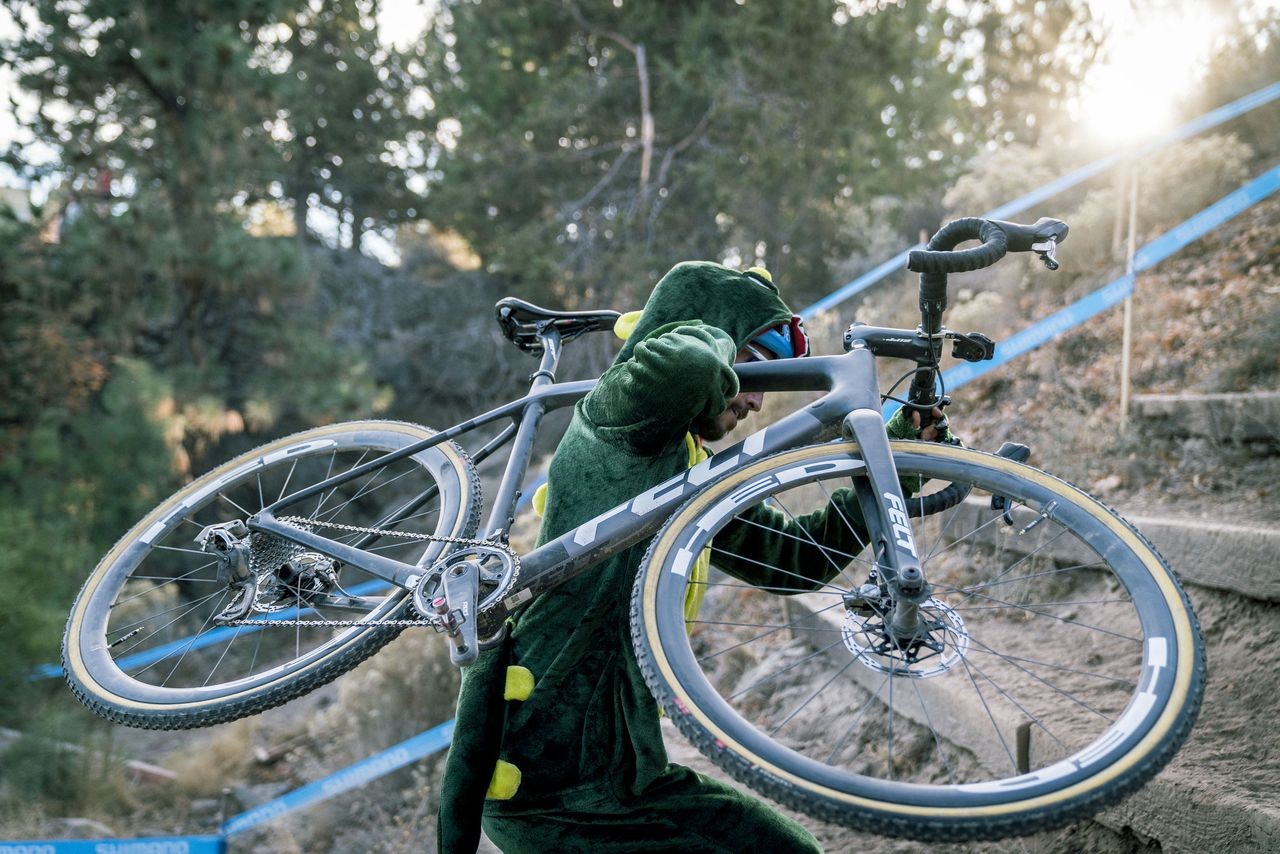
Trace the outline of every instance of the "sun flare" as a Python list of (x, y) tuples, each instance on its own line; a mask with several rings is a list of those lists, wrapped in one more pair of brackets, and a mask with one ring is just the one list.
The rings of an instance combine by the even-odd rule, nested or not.
[(1212, 11), (1194, 4), (1183, 4), (1177, 11), (1167, 10), (1157, 15), (1138, 16), (1113, 29), (1105, 44), (1106, 58), (1093, 69), (1086, 80), (1082, 114), (1091, 132), (1110, 142), (1131, 142), (1142, 139), (1166, 127), (1171, 123), (1177, 102), (1194, 84), (1208, 58), (1221, 24)]

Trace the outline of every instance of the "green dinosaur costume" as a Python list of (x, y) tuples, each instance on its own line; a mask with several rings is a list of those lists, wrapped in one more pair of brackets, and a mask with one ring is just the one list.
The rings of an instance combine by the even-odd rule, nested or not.
[[(439, 847), (442, 852), (475, 851), (483, 809), (483, 828), (504, 852), (821, 850), (810, 833), (753, 798), (668, 762), (659, 725), (659, 709), (646, 688), (631, 646), (628, 602), (646, 541), (537, 599), (518, 615), (506, 644), (485, 654), (465, 673), (439, 814)], [(549, 468), (547, 509), (538, 541), (547, 541), (685, 469), (691, 463), (684, 436), (696, 417), (719, 415), (740, 389), (732, 366), (739, 348), (765, 329), (792, 316), (773, 285), (712, 263), (687, 263), (676, 266), (658, 283), (625, 347), (594, 390), (581, 401)], [(717, 567), (750, 583), (798, 590), (814, 588), (837, 572), (830, 560), (795, 533), (797, 523), (818, 540), (849, 555), (857, 552), (861, 514), (850, 489), (835, 492), (840, 514), (821, 510), (792, 522), (771, 507), (756, 507), (752, 519), (774, 530), (734, 523), (717, 535)], [(524, 693), (505, 689), (509, 665), (528, 668), (535, 683), (526, 700), (507, 699)], [(763, 569), (761, 563), (820, 574), (811, 585), (795, 575)], [(721, 559), (720, 550), (760, 561)]]

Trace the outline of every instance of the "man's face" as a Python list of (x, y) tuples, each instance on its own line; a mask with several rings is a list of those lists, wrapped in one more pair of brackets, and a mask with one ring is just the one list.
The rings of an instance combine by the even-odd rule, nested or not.
[[(695, 419), (692, 431), (706, 440), (714, 441), (721, 439), (735, 428), (739, 422), (747, 417), (749, 413), (760, 411), (764, 395), (763, 391), (738, 394), (729, 401), (724, 411), (718, 416)], [(739, 364), (759, 360), (761, 355), (772, 361), (772, 354), (760, 348), (744, 348), (738, 351), (735, 363)]]

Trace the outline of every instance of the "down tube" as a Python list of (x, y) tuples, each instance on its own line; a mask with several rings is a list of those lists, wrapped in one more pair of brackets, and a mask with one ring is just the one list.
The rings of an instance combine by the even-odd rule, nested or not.
[(677, 507), (710, 481), (756, 458), (812, 441), (824, 428), (824, 423), (808, 411), (799, 411), (765, 428), (682, 473), (647, 490), (626, 503), (616, 506), (521, 557), (521, 586), (502, 602), (503, 616), (530, 601), (538, 595), (564, 582), (655, 533)]

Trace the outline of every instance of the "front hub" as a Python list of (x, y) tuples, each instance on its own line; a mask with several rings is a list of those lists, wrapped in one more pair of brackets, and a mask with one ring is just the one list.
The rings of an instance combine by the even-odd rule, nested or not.
[(969, 635), (957, 611), (934, 597), (906, 608), (895, 608), (891, 600), (886, 599), (879, 603), (862, 600), (853, 607), (847, 601), (842, 629), (842, 639), (846, 647), (864, 666), (878, 672), (911, 678), (926, 678), (941, 675), (956, 666), (964, 659), (969, 647)]

